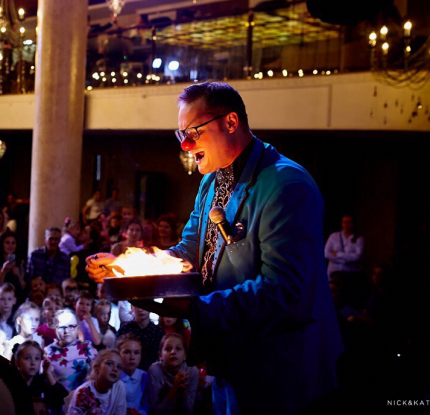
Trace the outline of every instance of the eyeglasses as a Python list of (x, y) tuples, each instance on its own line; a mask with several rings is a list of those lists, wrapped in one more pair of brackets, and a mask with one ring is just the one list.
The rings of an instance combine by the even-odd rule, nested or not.
[(67, 328), (70, 333), (70, 331), (74, 331), (78, 326), (79, 325), (69, 325), (67, 326), (57, 326), (56, 328), (60, 331), (65, 332)]
[(185, 130), (181, 130), (179, 129), (175, 130), (175, 134), (180, 143), (181, 143), (187, 138), (192, 141), (197, 141), (200, 137), (198, 129), (210, 123), (215, 120), (223, 117), (229, 114), (230, 113), (224, 113), (226, 114), (219, 115), (212, 119), (208, 121), (197, 126), (191, 127), (186, 128)]

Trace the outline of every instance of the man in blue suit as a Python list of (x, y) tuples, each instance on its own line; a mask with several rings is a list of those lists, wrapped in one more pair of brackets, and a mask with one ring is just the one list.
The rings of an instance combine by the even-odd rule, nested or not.
[[(202, 275), (203, 295), (187, 300), (167, 300), (158, 312), (189, 317), (192, 329), (191, 346), (195, 360), (207, 362), (209, 374), (215, 375), (214, 390), (214, 414), (293, 414), (336, 389), (335, 366), (342, 348), (338, 327), (326, 276), (322, 227), (323, 203), (319, 190), (311, 177), (302, 167), (280, 154), (271, 146), (255, 138), (249, 129), (245, 106), (239, 94), (227, 83), (207, 82), (188, 86), (179, 97), (179, 130), (175, 131), (183, 149), (192, 153), (203, 177), (194, 207), (179, 244), (169, 250), (170, 254), (190, 262)], [(231, 229), (232, 242), (228, 244), (209, 219), (209, 211), (217, 206), (223, 209)], [(96, 280), (105, 277), (97, 265), (108, 264), (112, 259), (107, 256), (88, 260), (88, 269)], [(146, 305), (154, 311), (160, 305)]]

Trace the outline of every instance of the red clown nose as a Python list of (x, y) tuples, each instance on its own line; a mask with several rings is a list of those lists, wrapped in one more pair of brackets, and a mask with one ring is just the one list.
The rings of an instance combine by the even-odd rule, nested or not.
[(181, 144), (181, 148), (185, 151), (189, 151), (193, 150), (196, 146), (196, 142), (188, 139), (189, 138), (185, 138), (182, 142)]

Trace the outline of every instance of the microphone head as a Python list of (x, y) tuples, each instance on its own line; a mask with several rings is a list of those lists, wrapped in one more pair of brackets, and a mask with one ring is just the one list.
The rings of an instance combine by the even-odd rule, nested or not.
[(225, 212), (221, 207), (217, 206), (216, 206), (212, 208), (209, 213), (209, 217), (212, 222), (216, 224), (218, 224), (225, 220), (226, 217)]

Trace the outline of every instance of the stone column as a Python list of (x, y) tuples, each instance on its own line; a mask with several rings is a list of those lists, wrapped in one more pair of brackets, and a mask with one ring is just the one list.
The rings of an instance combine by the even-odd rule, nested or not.
[(38, 33), (36, 67), (35, 106), (35, 120), (33, 134), (30, 207), (29, 252), (35, 248), (44, 244), (44, 229), (53, 226), (61, 227), (66, 216), (78, 219), (79, 212), (82, 141), (84, 114), (85, 61), (87, 37), (87, 18), (88, 0), (38, 0)]

